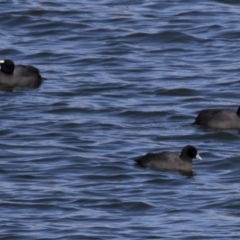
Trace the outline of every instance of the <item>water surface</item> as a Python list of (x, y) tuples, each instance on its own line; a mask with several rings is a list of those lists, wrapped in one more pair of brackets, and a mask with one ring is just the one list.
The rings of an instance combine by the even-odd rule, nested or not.
[[(48, 78), (39, 89), (16, 89), (12, 92), (0, 91), (1, 122), (0, 129), (1, 164), (0, 239), (161, 239), (239, 239), (240, 209), (239, 131), (235, 130), (221, 131), (200, 128), (191, 125), (197, 113), (203, 108), (223, 108), (237, 110), (239, 105), (240, 41), (239, 19), (240, 5), (237, 1), (146, 1), (122, 1), (118, 3), (111, 0), (87, 1), (14, 1), (0, 2), (1, 43), (0, 54), (2, 59), (11, 58), (18, 64), (30, 64), (39, 68), (43, 77)], [(150, 152), (169, 150), (180, 152), (187, 143), (196, 146), (204, 161), (194, 161), (194, 174), (190, 177), (174, 172), (155, 171), (136, 167), (131, 158)]]

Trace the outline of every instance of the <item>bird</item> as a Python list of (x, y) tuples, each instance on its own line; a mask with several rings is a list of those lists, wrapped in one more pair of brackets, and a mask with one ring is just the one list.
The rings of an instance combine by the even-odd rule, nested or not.
[(171, 170), (188, 171), (192, 171), (192, 159), (195, 158), (202, 160), (201, 156), (198, 154), (197, 150), (194, 146), (188, 145), (182, 149), (180, 156), (176, 153), (167, 151), (165, 151), (158, 153), (148, 153), (133, 160), (140, 166), (152, 169), (165, 170)]
[(233, 110), (217, 109), (207, 109), (200, 111), (193, 124), (201, 125), (207, 127), (221, 129), (240, 129), (240, 105), (237, 111), (238, 112), (231, 111)]
[(18, 86), (21, 87), (25, 87), (36, 88), (40, 86), (44, 79), (41, 76), (38, 69), (32, 66), (28, 65), (15, 65), (13, 61), (9, 59), (4, 59), (6, 60), (0, 60), (1, 69), (0, 74), (0, 85), (3, 85), (9, 87), (14, 87)]

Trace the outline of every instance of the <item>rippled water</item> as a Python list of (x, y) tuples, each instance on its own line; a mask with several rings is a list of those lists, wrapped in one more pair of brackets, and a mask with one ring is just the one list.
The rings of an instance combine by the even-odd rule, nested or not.
[[(0, 92), (1, 122), (0, 129), (1, 165), (0, 235), (1, 239), (175, 239), (239, 239), (240, 209), (240, 164), (239, 131), (218, 131), (191, 126), (198, 111), (205, 108), (226, 108), (235, 110), (239, 107), (240, 39), (239, 19), (240, 7), (239, 1), (230, 0), (208, 1), (145, 1), (117, 1), (110, 0), (88, 1), (14, 1), (0, 2), (1, 45), (0, 55), (2, 59), (11, 58), (18, 64), (31, 64), (39, 68), (43, 77), (48, 78), (39, 89), (16, 89), (12, 92)], [(188, 177), (178, 173), (157, 171), (139, 168), (133, 163), (132, 158), (146, 153), (167, 150), (178, 152), (188, 143), (196, 146), (204, 161), (194, 161), (194, 176)]]

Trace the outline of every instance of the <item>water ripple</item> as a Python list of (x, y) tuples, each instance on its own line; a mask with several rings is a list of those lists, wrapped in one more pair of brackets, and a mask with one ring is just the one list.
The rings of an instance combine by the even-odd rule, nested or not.
[[(30, 64), (38, 67), (46, 79), (39, 89), (16, 89), (0, 92), (1, 122), (0, 132), (1, 162), (0, 174), (1, 180), (1, 228), (0, 235), (2, 239), (145, 239), (173, 238), (190, 239), (196, 238), (239, 239), (239, 155), (239, 130), (223, 131), (203, 128), (192, 125), (198, 112), (205, 108), (227, 108), (236, 111), (239, 105), (239, 2), (219, 0), (198, 2), (194, 0), (161, 2), (137, 1), (121, 1), (103, 0), (96, 2), (82, 1), (60, 2), (1, 1), (1, 59), (13, 59), (16, 64)], [(168, 171), (155, 171), (138, 167), (132, 159), (148, 152), (169, 151), (180, 153), (183, 146), (189, 144), (195, 145), (204, 161), (194, 161), (191, 175)]]

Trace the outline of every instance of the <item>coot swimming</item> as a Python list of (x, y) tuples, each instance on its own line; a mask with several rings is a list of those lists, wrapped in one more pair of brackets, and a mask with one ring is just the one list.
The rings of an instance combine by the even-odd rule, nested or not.
[(0, 63), (1, 67), (0, 76), (0, 85), (2, 85), (10, 87), (20, 86), (21, 87), (28, 87), (35, 88), (40, 86), (43, 80), (43, 79), (40, 74), (38, 69), (32, 66), (28, 65), (15, 65), (13, 61), (11, 60), (7, 59), (5, 60), (1, 60)]
[(166, 151), (158, 153), (149, 153), (144, 156), (134, 159), (138, 165), (149, 168), (153, 169), (172, 170), (191, 171), (192, 169), (192, 159), (195, 158), (202, 160), (202, 159), (198, 153), (196, 148), (190, 145), (188, 145), (183, 148), (181, 153), (180, 156), (174, 152), (170, 152)]

